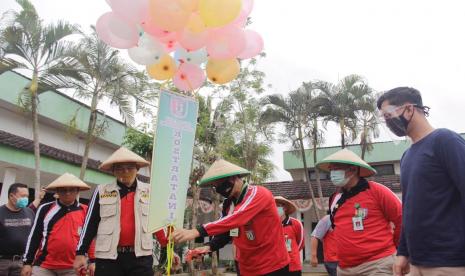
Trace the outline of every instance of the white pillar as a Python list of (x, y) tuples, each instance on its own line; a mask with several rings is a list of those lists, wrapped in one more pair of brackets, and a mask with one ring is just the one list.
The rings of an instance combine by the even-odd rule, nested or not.
[(305, 212), (304, 213), (304, 222), (305, 242), (305, 252), (306, 260), (311, 260), (311, 233), (313, 229), (312, 228), (312, 214), (310, 213), (312, 209), (311, 207), (310, 209)]
[(0, 205), (3, 205), (7, 203), (8, 199), (8, 191), (9, 187), (16, 181), (17, 168), (5, 168), (5, 171), (3, 181), (2, 189), (0, 195)]

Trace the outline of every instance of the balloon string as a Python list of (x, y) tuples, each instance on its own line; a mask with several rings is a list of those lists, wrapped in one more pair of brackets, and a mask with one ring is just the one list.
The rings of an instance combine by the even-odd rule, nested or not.
[(172, 224), (168, 225), (168, 235), (167, 254), (167, 264), (166, 266), (167, 276), (170, 276), (172, 263), (174, 255), (174, 240), (172, 236), (173, 228), (174, 230), (174, 226), (175, 225)]

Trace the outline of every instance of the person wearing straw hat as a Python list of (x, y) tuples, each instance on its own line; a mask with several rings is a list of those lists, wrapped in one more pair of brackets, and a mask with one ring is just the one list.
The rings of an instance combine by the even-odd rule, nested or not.
[[(376, 174), (374, 169), (353, 152), (347, 149), (342, 149), (316, 164), (319, 169), (330, 172), (330, 177), (333, 184), (341, 188), (341, 195), (330, 215), (332, 225), (337, 243), (337, 249), (339, 262), (336, 275), (342, 276), (355, 275), (359, 276), (368, 275), (392, 275), (395, 255), (400, 235), (402, 215), (400, 199), (384, 185), (365, 179)], [(392, 225), (395, 227), (393, 232)]]
[[(89, 209), (76, 251), (76, 259), (74, 265), (75, 270), (79, 271), (86, 266), (84, 254), (87, 250), (92, 240), (96, 239), (95, 253), (96, 257), (96, 265), (95, 272), (96, 276), (109, 275), (126, 275), (153, 276), (153, 259), (152, 255), (153, 243), (152, 233), (148, 232), (147, 226), (149, 203), (150, 185), (136, 179), (137, 173), (140, 168), (149, 166), (150, 163), (135, 153), (122, 146), (100, 165), (100, 169), (112, 173), (117, 179), (112, 183), (98, 186), (95, 190), (89, 205)], [(167, 246), (163, 228), (155, 234), (162, 246)]]
[[(88, 208), (85, 204), (80, 204), (77, 199), (80, 191), (87, 190), (91, 188), (75, 176), (69, 173), (65, 173), (56, 179), (45, 188), (47, 192), (55, 192), (59, 195), (59, 199), (42, 205), (38, 208), (34, 223), (28, 238), (23, 260), (24, 264), (21, 275), (26, 276), (32, 275), (37, 276), (60, 275), (66, 276), (76, 275), (73, 266), (76, 248)], [(94, 267), (93, 263), (94, 255), (94, 249), (92, 246), (88, 252), (90, 264), (89, 269), (90, 274), (93, 275)]]
[(281, 196), (276, 196), (274, 197), (277, 207), (278, 213), (280, 216), (282, 223), (285, 241), (287, 250), (290, 257), (289, 271), (289, 275), (302, 275), (302, 265), (300, 256), (300, 252), (304, 246), (304, 232), (302, 224), (299, 220), (289, 216), (297, 210), (297, 208), (294, 203), (287, 199)]
[[(249, 171), (224, 160), (217, 160), (211, 166), (200, 181), (200, 185), (210, 187), (225, 198), (223, 205), (223, 217), (219, 220), (198, 226), (194, 229), (176, 229), (173, 234), (174, 240), (179, 243), (194, 239), (198, 237), (215, 236), (213, 240), (218, 236), (231, 240), (239, 252), (237, 256), (241, 275), (289, 275), (289, 256), (286, 249), (283, 231), (272, 193), (264, 187), (249, 185), (243, 181), (242, 177), (249, 175)], [(201, 250), (200, 254), (218, 250), (217, 245), (211, 243)]]

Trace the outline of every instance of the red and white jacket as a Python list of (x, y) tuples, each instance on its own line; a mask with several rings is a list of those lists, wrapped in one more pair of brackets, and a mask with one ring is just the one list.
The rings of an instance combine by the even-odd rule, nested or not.
[(245, 276), (250, 275), (263, 275), (280, 269), (289, 264), (290, 259), (286, 249), (283, 230), (272, 193), (264, 187), (260, 186), (247, 186), (237, 201), (225, 210), (227, 215), (216, 221), (197, 227), (201, 236), (212, 236), (228, 232), (238, 227), (238, 234), (231, 234), (234, 244), (240, 254), (237, 255), (241, 274)]
[[(402, 214), (402, 207), (400, 199), (387, 187), (378, 183), (361, 179), (358, 185), (367, 185), (364, 189), (355, 195), (349, 198), (341, 205), (340, 202), (344, 195), (338, 200), (339, 208), (334, 217), (334, 221), (335, 227), (333, 231), (337, 245), (337, 252), (340, 268), (354, 267), (364, 263), (380, 259), (396, 253), (396, 248), (399, 242), (401, 228)], [(354, 229), (353, 218), (356, 213), (358, 208), (363, 212), (363, 230), (358, 230)]]
[[(33, 264), (48, 269), (68, 269), (73, 267), (73, 263), (76, 255), (76, 248), (85, 218), (88, 209), (86, 205), (76, 202), (70, 206), (63, 205), (58, 201), (48, 203), (44, 204), (39, 207), (27, 243), (23, 260), (25, 264), (29, 265)], [(96, 249), (93, 242), (88, 252), (90, 260), (95, 259), (94, 253)]]
[(304, 232), (302, 224), (300, 221), (292, 217), (286, 217), (282, 222), (284, 234), (285, 239), (287, 248), (290, 258), (289, 271), (293, 272), (302, 270), (302, 265), (300, 256), (300, 252), (304, 247)]

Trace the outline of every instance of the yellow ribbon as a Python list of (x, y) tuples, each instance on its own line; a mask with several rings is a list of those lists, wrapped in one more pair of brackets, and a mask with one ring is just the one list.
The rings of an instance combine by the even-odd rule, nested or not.
[(170, 276), (172, 263), (174, 256), (174, 241), (172, 237), (172, 233), (175, 225), (171, 224), (169, 225), (168, 226), (168, 235), (167, 254), (167, 264), (166, 266), (167, 276)]

